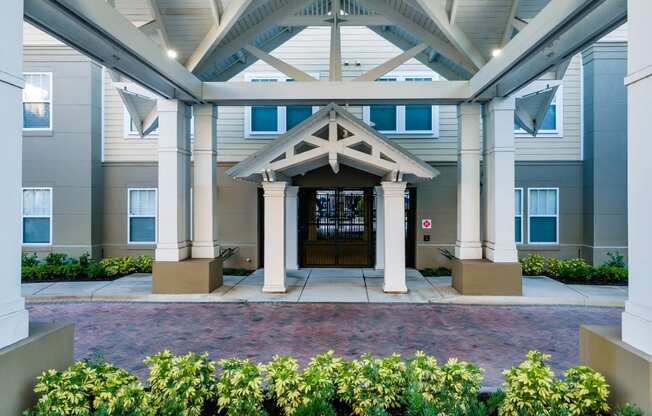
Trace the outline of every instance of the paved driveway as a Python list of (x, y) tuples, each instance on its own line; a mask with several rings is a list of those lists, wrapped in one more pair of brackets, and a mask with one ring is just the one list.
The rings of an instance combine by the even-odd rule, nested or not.
[(147, 372), (141, 361), (145, 356), (167, 348), (177, 353), (208, 351), (213, 359), (232, 356), (247, 357), (255, 361), (267, 361), (275, 354), (292, 354), (305, 364), (311, 355), (331, 349), (349, 358), (367, 352), (386, 354), (396, 351), (407, 356), (418, 350), (423, 350), (443, 360), (451, 356), (474, 361), (486, 369), (485, 386), (497, 386), (501, 381), (500, 372), (507, 367), (517, 364), (529, 349), (538, 349), (554, 355), (552, 363), (556, 372), (578, 363), (578, 332), (580, 324), (619, 325), (621, 309), (580, 306), (488, 306), (421, 304), (271, 303), (242, 304), (232, 303), (54, 303), (28, 303), (31, 320), (74, 322), (76, 326), (75, 356), (81, 358), (100, 352), (109, 361), (144, 376)]

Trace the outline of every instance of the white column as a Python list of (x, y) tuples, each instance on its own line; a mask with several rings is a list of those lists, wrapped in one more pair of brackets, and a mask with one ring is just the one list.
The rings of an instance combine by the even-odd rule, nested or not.
[(375, 189), (376, 217), (376, 254), (375, 269), (380, 270), (384, 268), (384, 246), (385, 242), (384, 231), (384, 205), (383, 190), (382, 186), (376, 186)]
[(652, 354), (652, 257), (650, 253), (650, 239), (652, 235), (652, 218), (650, 214), (652, 205), (652, 193), (649, 189), (649, 181), (652, 176), (652, 141), (650, 135), (650, 109), (652, 105), (652, 36), (652, 2), (645, 0), (628, 0), (628, 30), (629, 34), (628, 57), (628, 75), (625, 80), (628, 94), (628, 140), (627, 144), (628, 172), (628, 245), (629, 295), (622, 318), (622, 337), (623, 341), (648, 354)]
[(211, 104), (194, 105), (193, 111), (195, 128), (194, 133), (193, 157), (194, 161), (193, 206), (193, 231), (192, 258), (216, 258), (219, 254), (219, 247), (217, 241), (217, 168), (216, 164), (217, 150), (216, 125), (217, 119), (217, 108)]
[(515, 103), (514, 98), (495, 98), (486, 105), (484, 116), (484, 150), (485, 178), (484, 183), (486, 218), (486, 228), (484, 248), (486, 258), (494, 262), (514, 262), (518, 261), (515, 240), (515, 224), (514, 219), (515, 211), (514, 188), (515, 184), (514, 145), (514, 111)]
[(0, 154), (0, 190), (3, 200), (0, 206), (0, 259), (0, 349), (28, 337), (28, 315), (21, 293), (21, 267), (20, 262), (21, 250), (22, 160), (22, 89), (24, 85), (23, 73), (23, 1), (13, 1), (3, 5), (3, 10), (0, 16), (0, 36), (2, 40), (0, 47), (0, 126), (2, 126), (3, 150)]
[(190, 144), (187, 108), (181, 101), (160, 99), (157, 104), (159, 117), (158, 158), (158, 240), (155, 255), (157, 261), (178, 261), (188, 258), (190, 254), (189, 229), (189, 176)]
[(383, 209), (384, 227), (384, 291), (392, 293), (407, 293), (405, 262), (405, 218), (404, 195), (406, 187), (406, 182), (390, 182), (382, 181), (384, 211)]
[(481, 129), (480, 125), (481, 109), (480, 104), (459, 104), (458, 109), (458, 160), (457, 169), (458, 173), (457, 184), (457, 237), (455, 249), (455, 257), (459, 259), (482, 259), (482, 246), (480, 238), (480, 165), (481, 143)]
[(298, 193), (299, 187), (293, 186), (287, 186), (285, 195), (286, 201), (285, 205), (286, 209), (286, 232), (285, 236), (286, 240), (286, 268), (289, 270), (298, 270)]
[(285, 280), (286, 273), (285, 260), (285, 206), (286, 182), (262, 182), (264, 193), (264, 279), (263, 292), (281, 293), (286, 291)]

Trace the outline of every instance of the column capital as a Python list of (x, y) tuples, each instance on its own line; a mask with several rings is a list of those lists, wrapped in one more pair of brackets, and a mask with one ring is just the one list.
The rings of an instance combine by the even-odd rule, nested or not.
[(398, 196), (400, 195), (402, 197), (407, 186), (407, 182), (403, 181), (391, 182), (393, 181), (382, 181), (381, 184), (384, 197)]
[(262, 182), (261, 184), (263, 188), (264, 192), (264, 197), (285, 197), (286, 193), (287, 186), (287, 182)]
[(296, 198), (298, 194), (299, 188), (298, 186), (287, 186), (285, 192), (286, 197), (292, 197)]
[(511, 97), (498, 97), (494, 98), (487, 103), (486, 106), (487, 111), (491, 112), (492, 111), (514, 111), (515, 107), (515, 97), (509, 96)]
[(186, 105), (185, 103), (179, 100), (175, 99), (164, 99), (162, 98), (157, 100), (157, 113), (166, 112), (175, 112), (182, 111)]
[(481, 104), (477, 103), (462, 103), (457, 105), (458, 118), (469, 116), (470, 117), (480, 117), (481, 113)]
[(193, 115), (195, 118), (202, 117), (208, 117), (217, 118), (217, 107), (213, 104), (194, 104), (193, 107)]

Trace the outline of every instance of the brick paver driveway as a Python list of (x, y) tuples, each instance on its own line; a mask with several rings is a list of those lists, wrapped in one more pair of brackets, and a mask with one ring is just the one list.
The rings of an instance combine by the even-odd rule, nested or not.
[(31, 303), (29, 307), (32, 320), (72, 322), (76, 324), (75, 357), (81, 358), (100, 352), (108, 361), (144, 376), (147, 372), (142, 362), (145, 356), (167, 348), (176, 353), (208, 351), (213, 359), (233, 356), (248, 357), (255, 361), (267, 361), (275, 354), (292, 354), (304, 364), (311, 355), (331, 349), (344, 356), (351, 358), (365, 352), (387, 354), (396, 351), (407, 357), (419, 349), (436, 356), (440, 361), (452, 356), (473, 361), (486, 369), (485, 386), (499, 386), (502, 370), (518, 363), (529, 349), (537, 349), (553, 355), (552, 365), (557, 373), (578, 362), (578, 333), (580, 324), (617, 325), (620, 321), (621, 308), (550, 306), (483, 306), (414, 304), (257, 304), (91, 303)]

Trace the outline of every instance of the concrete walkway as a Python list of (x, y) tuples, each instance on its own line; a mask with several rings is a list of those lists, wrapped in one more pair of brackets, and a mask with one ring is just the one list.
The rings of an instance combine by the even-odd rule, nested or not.
[(438, 303), (461, 304), (524, 305), (549, 304), (562, 305), (611, 306), (623, 307), (627, 296), (627, 287), (619, 286), (567, 285), (546, 277), (523, 277), (524, 294), (520, 297), (508, 296), (461, 296), (451, 285), (451, 277), (425, 277), (412, 268), (407, 271), (407, 285), (409, 290), (407, 294), (385, 294), (382, 289), (383, 282), (382, 271), (370, 269), (341, 269), (313, 268), (288, 273), (287, 282), (288, 291), (284, 294), (266, 294), (261, 291), (263, 281), (262, 268), (249, 276), (224, 276), (224, 284), (211, 294), (195, 295), (157, 295), (151, 293), (151, 274), (135, 274), (109, 282), (71, 282), (22, 284), (22, 294), (30, 301), (129, 301), (152, 302), (308, 302), (375, 303)]

